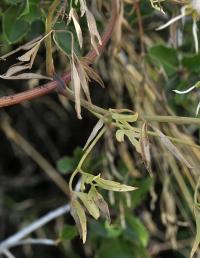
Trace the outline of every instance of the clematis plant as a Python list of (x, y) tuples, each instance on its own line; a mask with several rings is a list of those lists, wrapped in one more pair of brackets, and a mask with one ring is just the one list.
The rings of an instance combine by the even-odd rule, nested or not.
[(195, 45), (195, 50), (197, 54), (199, 51), (199, 44), (197, 32), (198, 32), (197, 22), (200, 18), (200, 1), (198, 0), (186, 0), (182, 2), (184, 3), (184, 5), (181, 9), (181, 14), (171, 19), (165, 24), (157, 28), (157, 30), (161, 30), (167, 27), (173, 23), (181, 19), (183, 19), (187, 16), (191, 16), (193, 20), (193, 26), (192, 28), (194, 41)]

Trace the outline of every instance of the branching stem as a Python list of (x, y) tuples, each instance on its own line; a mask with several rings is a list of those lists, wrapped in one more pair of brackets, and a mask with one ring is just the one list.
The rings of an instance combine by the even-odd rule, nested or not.
[(84, 153), (81, 159), (78, 164), (77, 168), (75, 170), (72, 174), (70, 178), (69, 184), (69, 188), (72, 193), (73, 187), (73, 181), (75, 177), (82, 169), (81, 169), (83, 164), (85, 160), (96, 144), (103, 135), (105, 133), (106, 129), (104, 126), (101, 130), (89, 146)]

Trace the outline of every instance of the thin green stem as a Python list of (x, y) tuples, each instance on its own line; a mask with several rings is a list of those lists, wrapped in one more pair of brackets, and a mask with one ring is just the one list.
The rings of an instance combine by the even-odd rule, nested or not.
[[(182, 144), (195, 148), (200, 149), (200, 146), (196, 144), (188, 142), (183, 139), (181, 139), (169, 136), (166, 135), (166, 139), (167, 138), (174, 143)], [(99, 119), (101, 119), (106, 123), (110, 123), (117, 128), (119, 127), (117, 123), (110, 120), (110, 118), (108, 116), (102, 115), (98, 113), (91, 111), (91, 113)], [(147, 134), (154, 137), (160, 137), (158, 133), (150, 131), (147, 131)], [(132, 128), (135, 132), (140, 133), (141, 133), (142, 130), (140, 128), (134, 127), (132, 125)], [(124, 125), (121, 127), (126, 130), (131, 130), (129, 129), (131, 128)], [(108, 115), (108, 110), (107, 113)]]
[(198, 118), (185, 117), (173, 116), (158, 116), (148, 115), (144, 115), (140, 117), (140, 120), (143, 120), (148, 122), (152, 122), (169, 123), (173, 123), (182, 125), (185, 124), (193, 124), (200, 125), (200, 119)]
[[(45, 42), (46, 46), (46, 72), (48, 76), (53, 76), (55, 72), (53, 61), (52, 52), (52, 39), (51, 34), (46, 38)], [(58, 5), (60, 4), (60, 0), (54, 0), (50, 7), (49, 6), (48, 14), (46, 20), (45, 29), (47, 35), (52, 29), (53, 24), (53, 20), (54, 14)]]
[(101, 130), (89, 146), (84, 153), (77, 167), (73, 173), (72, 174), (69, 181), (69, 188), (71, 193), (73, 190), (73, 186), (72, 188), (73, 181), (76, 175), (82, 170), (81, 168), (85, 160), (94, 147), (98, 141), (103, 135), (105, 133), (106, 129), (104, 126)]

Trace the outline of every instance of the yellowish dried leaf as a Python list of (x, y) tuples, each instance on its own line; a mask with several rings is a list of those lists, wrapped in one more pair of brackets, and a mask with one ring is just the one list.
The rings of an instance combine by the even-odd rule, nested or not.
[(75, 192), (73, 193), (77, 195), (75, 196), (79, 196), (78, 197), (82, 202), (87, 210), (88, 210), (89, 214), (97, 220), (100, 216), (99, 208), (97, 206), (94, 201), (89, 194), (81, 192)]
[(80, 61), (78, 59), (78, 66), (77, 68), (81, 84), (83, 90), (86, 96), (87, 100), (91, 103), (90, 93), (87, 79), (86, 78), (86, 74), (82, 65)]
[(124, 134), (125, 136), (124, 131), (125, 130), (120, 129), (116, 131), (116, 138), (118, 142), (123, 142), (124, 140)]
[(69, 16), (69, 22), (70, 22), (72, 18), (75, 28), (76, 32), (80, 47), (82, 48), (83, 44), (83, 41), (82, 32), (81, 28), (79, 24), (79, 19), (76, 11), (73, 7), (70, 11)]
[(23, 62), (30, 62), (29, 67), (30, 69), (32, 66), (34, 61), (40, 46), (40, 44), (36, 44), (35, 46), (24, 54), (22, 56), (18, 57), (18, 61), (19, 60)]
[(29, 65), (26, 64), (26, 65), (17, 64), (12, 66), (6, 71), (7, 72), (3, 75), (9, 77), (16, 74), (17, 73), (18, 73), (25, 70), (29, 69)]
[(78, 200), (73, 197), (72, 201), (71, 202), (71, 214), (73, 217), (75, 221), (79, 231), (81, 237), (84, 244), (86, 242), (87, 232), (87, 224), (86, 215), (84, 210), (82, 206)]
[(43, 79), (52, 80), (52, 78), (50, 77), (45, 76), (40, 74), (32, 73), (22, 73), (22, 74), (10, 76), (2, 75), (0, 75), (0, 78), (4, 79), (13, 80), (24, 80), (29, 79), (27, 80), (32, 79)]
[(142, 127), (141, 135), (140, 139), (141, 151), (143, 161), (148, 171), (149, 169), (150, 171), (151, 165), (150, 150), (150, 146), (147, 130), (147, 125), (145, 122)]
[(157, 128), (151, 127), (155, 130), (153, 131), (156, 131), (159, 136), (161, 141), (164, 145), (178, 160), (183, 163), (189, 168), (193, 168), (193, 167), (185, 158), (180, 152), (174, 144), (159, 130)]
[(5, 60), (8, 56), (14, 55), (13, 54), (18, 52), (22, 50), (27, 50), (31, 49), (37, 44), (41, 41), (42, 37), (43, 36), (40, 36), (27, 43), (21, 46), (6, 54), (0, 57), (0, 59), (1, 59)]
[(72, 79), (72, 84), (74, 89), (75, 99), (75, 105), (77, 116), (80, 119), (82, 119), (81, 114), (81, 107), (80, 98), (81, 84), (77, 69), (73, 59), (72, 60), (72, 66), (71, 64), (72, 70), (70, 71), (72, 71), (71, 75)]
[(94, 179), (94, 180), (98, 186), (99, 187), (110, 191), (114, 191), (123, 192), (132, 191), (138, 189), (135, 187), (130, 186), (123, 184), (121, 184), (118, 182), (113, 181), (109, 180), (107, 180), (103, 179), (99, 176)]
[(82, 17), (85, 13), (87, 8), (85, 0), (79, 0), (80, 4), (81, 15)]
[(96, 42), (96, 38), (98, 42), (101, 46), (102, 44), (101, 38), (97, 29), (97, 27), (95, 19), (93, 15), (88, 9), (87, 7), (86, 9), (86, 16), (89, 30), (91, 39), (91, 43), (95, 50), (97, 54), (99, 54), (98, 47)]
[(103, 127), (104, 123), (102, 119), (100, 119), (94, 127), (84, 147), (83, 150), (85, 150), (93, 140), (96, 136), (100, 129)]
[(98, 192), (94, 186), (93, 185), (90, 189), (90, 190), (88, 194), (94, 201), (100, 210), (102, 215), (107, 219), (108, 223), (111, 223), (110, 214), (109, 210), (108, 205), (101, 194)]

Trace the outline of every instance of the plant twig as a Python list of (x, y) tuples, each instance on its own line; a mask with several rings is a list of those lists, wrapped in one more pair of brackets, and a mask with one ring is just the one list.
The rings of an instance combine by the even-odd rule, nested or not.
[(5, 249), (2, 253), (8, 258), (15, 258), (15, 257), (9, 250)]
[(57, 218), (70, 211), (70, 206), (68, 205), (64, 205), (48, 213), (42, 217), (32, 223), (13, 235), (8, 238), (0, 243), (0, 254), (5, 253), (5, 251), (8, 251), (11, 247), (16, 246), (16, 242), (17, 243), (30, 234), (43, 226), (49, 222)]
[(94, 147), (98, 141), (102, 136), (105, 132), (105, 127), (103, 127), (96, 137), (86, 150), (83, 155), (81, 159), (78, 164), (77, 168), (75, 170), (72, 174), (70, 178), (69, 185), (69, 189), (72, 193), (72, 187), (73, 189), (72, 184), (74, 179), (78, 172), (79, 173), (81, 170), (81, 168), (85, 160)]
[(153, 122), (168, 123), (181, 124), (181, 125), (185, 124), (189, 124), (189, 125), (193, 124), (200, 125), (200, 119), (198, 118), (185, 117), (173, 116), (164, 116), (148, 115), (144, 115), (142, 116), (143, 120), (144, 120), (148, 122)]
[[(4, 96), (0, 98), (0, 107), (12, 106), (13, 105), (17, 104), (42, 96), (46, 95), (56, 90), (58, 86), (58, 82), (57, 81), (53, 81), (43, 85), (20, 93), (7, 96)], [(102, 38), (102, 45), (98, 45), (98, 49), (99, 53), (103, 53), (102, 52), (110, 38), (118, 16), (117, 6), (117, 2), (118, 1), (114, 0), (112, 2), (112, 12), (110, 20), (108, 24), (105, 32)], [(93, 62), (97, 55), (96, 51), (93, 48), (86, 56), (86, 60), (87, 64), (91, 64)], [(62, 77), (66, 84), (70, 82), (71, 78), (71, 71), (67, 71)]]
[(49, 245), (53, 246), (57, 245), (58, 241), (57, 240), (47, 239), (38, 239), (29, 238), (19, 241), (12, 245), (12, 247), (18, 246), (21, 245)]

